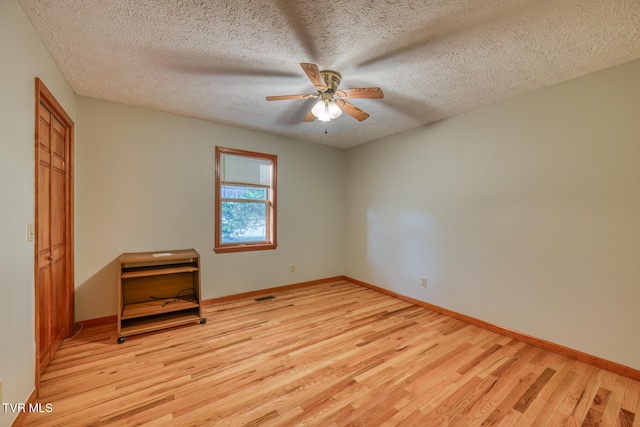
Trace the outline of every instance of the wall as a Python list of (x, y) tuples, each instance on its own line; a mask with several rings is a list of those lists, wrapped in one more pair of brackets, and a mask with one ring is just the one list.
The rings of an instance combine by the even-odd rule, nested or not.
[[(640, 61), (636, 61), (516, 98), (348, 150), (347, 275), (352, 277), (489, 322), (640, 369), (640, 342), (637, 338), (640, 321), (640, 166)], [(422, 276), (429, 280), (426, 289), (420, 286)]]
[[(39, 77), (75, 121), (76, 109), (75, 96), (17, 2), (13, 0), (2, 0), (0, 4), (0, 54), (2, 58), (0, 68), (0, 196), (0, 318), (0, 379), (2, 383), (2, 401), (6, 403), (25, 402), (34, 389), (35, 373), (34, 296), (34, 244), (27, 241), (27, 225), (34, 222), (35, 196), (34, 160), (35, 77)], [(0, 409), (0, 426), (8, 426), (17, 414)]]
[[(343, 150), (294, 140), (205, 121), (87, 98), (79, 96), (76, 153), (76, 319), (81, 320), (114, 315), (117, 309), (117, 257), (124, 252), (194, 248), (201, 254), (203, 299), (340, 275), (344, 273), (345, 159)], [(278, 246), (277, 250), (221, 254), (213, 253), (214, 225), (214, 150), (217, 145), (278, 155)], [(289, 272), (289, 264), (296, 264), (296, 273)]]

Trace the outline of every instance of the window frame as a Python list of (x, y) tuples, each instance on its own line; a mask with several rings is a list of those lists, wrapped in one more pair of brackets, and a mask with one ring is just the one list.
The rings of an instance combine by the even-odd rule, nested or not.
[[(215, 238), (214, 251), (217, 253), (226, 253), (276, 249), (277, 245), (277, 156), (275, 155), (224, 147), (216, 146), (215, 149)], [(255, 158), (262, 160), (267, 160), (271, 162), (271, 184), (267, 191), (266, 214), (266, 241), (260, 242), (232, 243), (222, 243), (222, 203), (224, 200), (221, 196), (223, 183), (221, 179), (221, 157), (224, 154)], [(249, 203), (255, 203), (255, 201), (250, 201)], [(243, 183), (234, 183), (238, 185)]]

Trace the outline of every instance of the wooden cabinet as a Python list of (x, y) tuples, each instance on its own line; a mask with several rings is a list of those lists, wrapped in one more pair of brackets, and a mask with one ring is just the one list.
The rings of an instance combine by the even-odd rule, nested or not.
[(157, 252), (124, 253), (119, 258), (119, 276), (118, 298), (119, 302), (118, 321), (118, 343), (124, 342), (126, 336), (144, 333), (175, 326), (193, 323), (205, 323), (206, 319), (202, 317), (200, 282), (200, 256), (194, 249)]

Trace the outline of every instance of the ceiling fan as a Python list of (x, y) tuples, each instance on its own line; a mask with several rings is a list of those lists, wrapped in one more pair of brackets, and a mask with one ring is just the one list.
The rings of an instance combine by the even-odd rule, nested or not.
[(278, 96), (267, 96), (266, 101), (305, 99), (310, 99), (321, 98), (306, 116), (303, 122), (311, 122), (317, 119), (323, 121), (327, 121), (339, 117), (343, 111), (358, 121), (362, 121), (368, 118), (369, 114), (342, 98), (383, 98), (383, 92), (379, 87), (344, 89), (338, 90), (338, 86), (341, 80), (341, 75), (337, 72), (329, 70), (320, 71), (317, 65), (309, 63), (300, 63), (301, 66), (317, 91), (317, 94), (284, 95)]

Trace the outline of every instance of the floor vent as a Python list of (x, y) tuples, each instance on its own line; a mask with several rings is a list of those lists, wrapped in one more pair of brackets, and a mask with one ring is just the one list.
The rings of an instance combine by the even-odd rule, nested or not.
[(258, 302), (273, 299), (276, 297), (272, 295), (268, 295), (270, 296), (259, 297), (261, 298), (256, 298), (255, 301)]

